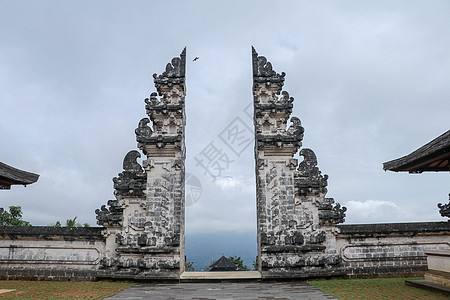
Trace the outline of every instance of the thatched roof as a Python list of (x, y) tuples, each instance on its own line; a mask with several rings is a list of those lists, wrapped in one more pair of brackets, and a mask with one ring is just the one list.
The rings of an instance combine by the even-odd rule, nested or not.
[(36, 174), (17, 169), (1, 162), (0, 163), (0, 189), (10, 189), (11, 185), (26, 185), (34, 183), (38, 180), (39, 176), (40, 175)]
[(450, 130), (406, 156), (390, 161), (383, 163), (383, 169), (397, 172), (402, 171), (407, 171), (411, 173), (420, 173), (426, 171), (450, 171)]

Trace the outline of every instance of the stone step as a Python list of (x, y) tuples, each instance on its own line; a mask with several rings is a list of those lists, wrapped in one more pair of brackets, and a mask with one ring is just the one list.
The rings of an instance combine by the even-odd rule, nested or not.
[(210, 280), (214, 281), (215, 280), (224, 281), (228, 280), (232, 281), (247, 280), (258, 280), (262, 278), (261, 273), (257, 271), (225, 271), (223, 272), (185, 272), (181, 274), (180, 279), (182, 281), (201, 281), (205, 280), (206, 281)]

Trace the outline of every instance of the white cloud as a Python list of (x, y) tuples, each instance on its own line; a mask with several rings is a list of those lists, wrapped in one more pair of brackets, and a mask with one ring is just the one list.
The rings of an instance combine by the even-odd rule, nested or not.
[(397, 204), (388, 201), (376, 200), (366, 200), (362, 201), (349, 201), (344, 204), (345, 207), (347, 207), (346, 220), (352, 223), (374, 223), (387, 222), (393, 217), (399, 219), (401, 215), (401, 211)]
[(224, 191), (229, 190), (238, 190), (247, 193), (254, 193), (256, 189), (255, 184), (254, 178), (246, 178), (242, 176), (233, 177), (229, 176), (225, 176), (223, 177), (218, 177), (215, 182), (215, 183), (220, 189)]

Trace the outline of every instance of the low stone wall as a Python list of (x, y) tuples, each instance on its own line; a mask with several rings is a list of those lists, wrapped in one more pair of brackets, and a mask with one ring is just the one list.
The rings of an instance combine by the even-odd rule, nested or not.
[[(102, 234), (103, 228), (31, 227), (0, 226), (0, 279), (51, 280), (94, 280), (99, 277), (100, 261), (105, 257), (106, 249), (106, 240)], [(409, 223), (338, 225), (339, 232), (336, 237), (336, 255), (341, 258), (341, 263), (335, 271), (340, 271), (348, 277), (359, 277), (421, 275), (427, 270), (427, 258), (425, 251), (444, 249), (450, 249), (450, 222), (426, 222), (424, 223)]]
[(100, 259), (105, 255), (105, 239), (100, 232), (104, 229), (99, 227), (93, 228), (47, 227), (29, 226), (0, 226), (0, 279), (51, 280), (95, 280)]
[(346, 272), (348, 277), (402, 276), (413, 276), (422, 275), (427, 269), (426, 251), (431, 250), (450, 249), (450, 222), (424, 222), (420, 223), (401, 223), (377, 224), (338, 225), (340, 232), (337, 236), (337, 251), (340, 255), (342, 259), (342, 265)]

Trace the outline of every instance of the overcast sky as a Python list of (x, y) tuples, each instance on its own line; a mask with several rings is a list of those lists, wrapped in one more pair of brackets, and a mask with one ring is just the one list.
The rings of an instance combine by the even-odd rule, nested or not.
[[(144, 99), (155, 90), (151, 74), (163, 72), (166, 64), (187, 45), (186, 145), (187, 149), (186, 171), (201, 181), (202, 192), (200, 200), (186, 209), (186, 233), (229, 231), (256, 231), (256, 223), (253, 143), (237, 155), (219, 137), (234, 120), (253, 129), (253, 124), (245, 109), (252, 101), (251, 45), (271, 61), (275, 70), (287, 73), (284, 89), (295, 98), (293, 115), (300, 118), (305, 129), (303, 146), (315, 150), (322, 173), (329, 174), (328, 196), (348, 207), (347, 223), (426, 221), (444, 220), (438, 213), (437, 203), (448, 201), (450, 182), (448, 173), (407, 174), (382, 171), (382, 163), (405, 155), (450, 129), (450, 1), (121, 1), (0, 1), (0, 161), (18, 168), (40, 174), (39, 182), (26, 187), (18, 186), (0, 193), (0, 206), (21, 205), (26, 219), (35, 225), (47, 225), (77, 216), (81, 223), (96, 224), (94, 210), (114, 198), (112, 178), (122, 171), (123, 156), (136, 147), (134, 130), (145, 115)], [(196, 164), (196, 160), (211, 143), (224, 152), (231, 162), (215, 181)]]

